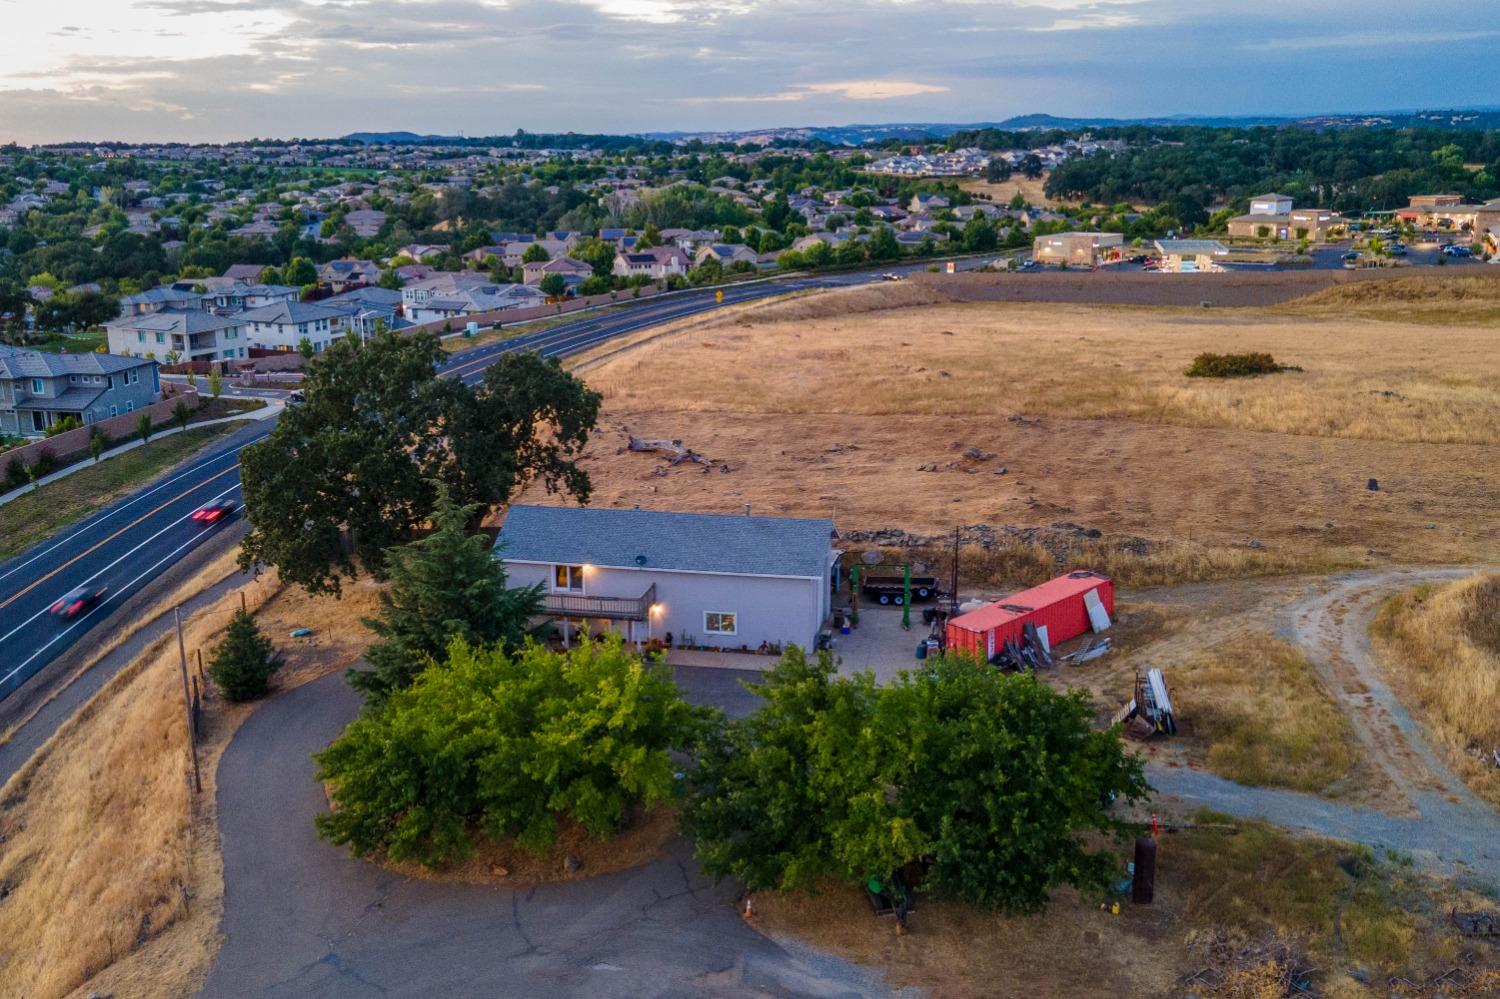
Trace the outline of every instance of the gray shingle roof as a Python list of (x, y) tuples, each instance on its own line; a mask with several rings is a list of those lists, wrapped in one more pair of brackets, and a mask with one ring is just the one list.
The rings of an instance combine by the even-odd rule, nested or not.
[(133, 358), (94, 352), (65, 354), (28, 350), (0, 344), (0, 378), (49, 377), (71, 374), (106, 374), (137, 367), (154, 366), (156, 362), (140, 358)]
[(625, 509), (517, 506), (511, 506), (499, 536), (502, 559), (521, 561), (753, 575), (820, 577), (825, 573), (834, 527), (832, 520), (682, 513)]

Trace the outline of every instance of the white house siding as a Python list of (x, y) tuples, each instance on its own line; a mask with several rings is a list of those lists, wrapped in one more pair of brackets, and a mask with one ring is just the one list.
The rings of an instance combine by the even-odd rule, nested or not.
[[(660, 612), (651, 624), (650, 635), (661, 639), (669, 631), (675, 641), (725, 648), (758, 648), (762, 642), (795, 643), (809, 649), (815, 648), (817, 635), (830, 609), (827, 577), (822, 579), (727, 575), (642, 569), (590, 567), (586, 570), (583, 595), (637, 599), (654, 583)], [(541, 583), (549, 593), (552, 588), (554, 566), (505, 561), (510, 586), (523, 586)], [(708, 635), (704, 628), (705, 612), (731, 612), (737, 615), (737, 635)], [(612, 629), (629, 636), (627, 622), (591, 620), (589, 629), (596, 634)], [(644, 623), (636, 622), (634, 637), (641, 641), (647, 637)]]

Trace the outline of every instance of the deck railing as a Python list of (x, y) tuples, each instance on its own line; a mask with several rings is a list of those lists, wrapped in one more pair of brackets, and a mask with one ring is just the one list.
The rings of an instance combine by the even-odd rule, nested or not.
[(651, 606), (655, 603), (656, 588), (654, 582), (639, 598), (584, 595), (565, 593), (547, 593), (543, 595), (543, 609), (545, 613), (569, 618), (601, 618), (617, 620), (647, 620)]

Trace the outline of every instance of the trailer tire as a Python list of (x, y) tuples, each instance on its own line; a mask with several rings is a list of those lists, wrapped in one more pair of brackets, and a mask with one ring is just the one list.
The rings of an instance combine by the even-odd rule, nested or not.
[(889, 604), (892, 598), (887, 594), (881, 594), (878, 598), (879, 603), (883, 605)]
[(894, 602), (898, 607), (904, 604), (905, 600), (904, 596), (898, 595), (893, 598)]
[(916, 591), (916, 596), (919, 598), (926, 599), (930, 594), (928, 588), (924, 587), (919, 587)]

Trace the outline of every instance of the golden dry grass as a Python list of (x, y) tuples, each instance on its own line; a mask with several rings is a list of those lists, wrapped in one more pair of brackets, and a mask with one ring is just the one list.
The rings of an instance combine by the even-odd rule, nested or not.
[(1239, 783), (1327, 794), (1349, 789), (1371, 776), (1358, 766), (1357, 740), (1352, 726), (1318, 679), (1312, 666), (1294, 646), (1266, 635), (1240, 634), (1168, 668), (1175, 708), (1185, 721), (1186, 742), (1197, 747), (1208, 769)]
[[(693, 510), (835, 517), (841, 530), (897, 528), (931, 537), (972, 523), (1044, 528), (1069, 522), (1104, 531), (1104, 539), (1084, 556), (1131, 585), (1351, 566), (1383, 561), (1465, 562), (1500, 556), (1500, 362), (1490, 330), (1295, 318), (1262, 310), (1190, 310), (941, 301), (942, 287), (904, 282), (792, 298), (712, 320), (598, 360), (584, 377), (605, 395), (605, 409), (585, 463), (594, 483), (594, 504)], [(1306, 370), (1252, 379), (1188, 379), (1182, 374), (1196, 353), (1262, 350)], [(659, 476), (655, 459), (622, 450), (628, 434), (682, 439), (732, 472), (680, 466)], [(1012, 548), (1001, 554), (1028, 580), (1049, 569), (1046, 554)], [(963, 456), (970, 445), (993, 457), (976, 461)], [(527, 500), (556, 502), (534, 491)]]
[(1493, 803), (1500, 804), (1500, 769), (1493, 754), (1500, 749), (1500, 576), (1479, 574), (1451, 584), (1421, 587), (1387, 601), (1371, 626), (1394, 690), (1423, 718), (1428, 733), (1441, 748), (1450, 766), (1477, 792)]
[[(0, 875), (13, 889), (0, 911), (0, 996), (34, 998), (65, 995), (85, 986), (121, 997), (189, 994), (200, 984), (215, 954), (223, 888), (215, 810), (215, 767), (231, 735), (254, 705), (225, 705), (210, 691), (206, 698), (199, 747), (204, 789), (192, 794), (175, 640), (156, 643), (113, 678), (53, 736), (2, 790)], [(369, 640), (357, 617), (374, 609), (374, 590), (354, 585), (342, 603), (281, 590), (272, 574), (246, 588), (247, 602), (287, 659), (274, 684), (286, 687), (355, 662)], [(201, 647), (206, 653), (240, 599), (234, 592), (190, 618), (184, 631), (191, 663)], [(285, 635), (296, 625), (315, 629), (311, 643), (290, 645)]]
[(1459, 323), (1492, 327), (1500, 323), (1500, 283), (1491, 276), (1471, 274), (1439, 277), (1429, 275), (1334, 286), (1287, 303), (1281, 310), (1294, 315), (1321, 316), (1356, 316), (1363, 319), (1403, 323), (1417, 322), (1450, 324)]
[(959, 189), (975, 194), (987, 195), (995, 205), (1006, 206), (1017, 192), (1034, 207), (1053, 207), (1058, 203), (1047, 196), (1044, 189), (1048, 175), (1033, 179), (1027, 178), (1017, 173), (1005, 181), (994, 184), (979, 178), (970, 178), (959, 181)]
[[(1196, 819), (1205, 826), (1167, 835), (1160, 842), (1155, 904), (1141, 908), (1123, 900), (1118, 917), (1101, 910), (1097, 900), (1061, 890), (1045, 912), (1032, 918), (990, 915), (955, 904), (919, 899), (908, 934), (896, 937), (890, 920), (874, 918), (858, 890), (825, 884), (817, 894), (757, 893), (753, 925), (777, 939), (796, 939), (882, 971), (891, 986), (921, 988), (933, 996), (1106, 996), (1182, 995), (1180, 977), (1210, 967), (1215, 977), (1193, 990), (1197, 995), (1250, 996), (1271, 977), (1257, 950), (1284, 941), (1330, 995), (1386, 996), (1386, 976), (1402, 974), (1423, 980), (1452, 966), (1458, 951), (1475, 948), (1446, 922), (1447, 904), (1473, 905), (1474, 896), (1454, 897), (1452, 884), (1416, 876), (1399, 862), (1383, 861), (1350, 844), (1293, 836), (1263, 822), (1237, 822), (1205, 813)], [(1475, 958), (1481, 972), (1500, 958), (1495, 945), (1479, 944)], [(1349, 973), (1356, 972), (1379, 986), (1361, 986)]]
[[(1500, 360), (1489, 329), (1367, 323), (1335, 319), (1297, 320), (1257, 311), (1204, 315), (1199, 311), (1043, 304), (939, 304), (916, 309), (941, 291), (919, 284), (895, 284), (797, 299), (675, 337), (596, 369), (589, 379), (618, 409), (635, 410), (651, 405), (675, 411), (724, 410), (745, 413), (1004, 416), (1021, 413), (1395, 442), (1490, 444), (1500, 439)], [(1187, 379), (1183, 373), (1197, 353), (1261, 350), (1306, 370), (1250, 379)]]

